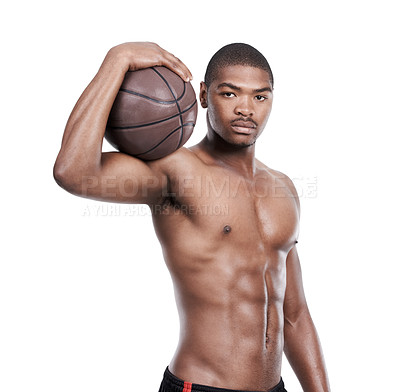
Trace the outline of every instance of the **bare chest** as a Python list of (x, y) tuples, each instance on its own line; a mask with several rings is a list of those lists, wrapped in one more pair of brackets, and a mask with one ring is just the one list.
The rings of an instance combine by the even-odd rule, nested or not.
[(199, 236), (208, 238), (208, 243), (218, 243), (219, 247), (228, 244), (231, 248), (244, 249), (252, 248), (257, 252), (288, 250), (292, 247), (298, 233), (298, 210), (295, 198), (284, 179), (263, 175), (249, 179), (220, 172), (214, 175), (207, 173), (195, 176), (183, 176), (173, 183), (171, 189), (171, 201), (165, 211), (169, 217), (169, 221), (179, 223), (188, 230), (193, 229)]

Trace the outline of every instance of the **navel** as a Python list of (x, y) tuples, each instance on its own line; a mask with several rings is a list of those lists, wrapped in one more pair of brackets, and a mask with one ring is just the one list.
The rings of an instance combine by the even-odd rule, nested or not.
[(225, 225), (223, 229), (224, 234), (229, 234), (231, 231), (232, 230), (230, 226), (229, 225)]

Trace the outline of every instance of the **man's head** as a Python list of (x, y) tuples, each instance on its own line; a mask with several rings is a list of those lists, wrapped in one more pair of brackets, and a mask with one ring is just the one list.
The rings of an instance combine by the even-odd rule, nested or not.
[(239, 147), (248, 147), (254, 144), (266, 125), (270, 112), (272, 104), (273, 78), (272, 72), (266, 59), (259, 51), (249, 45), (240, 43), (227, 45), (218, 51), (209, 62), (205, 76), (205, 81), (201, 83), (200, 100), (202, 107), (208, 108), (207, 116), (209, 131), (215, 133), (229, 144)]
[(250, 45), (243, 43), (233, 43), (223, 47), (215, 53), (209, 62), (206, 71), (204, 81), (208, 88), (216, 78), (221, 68), (230, 65), (236, 65), (249, 66), (262, 69), (269, 73), (272, 88), (274, 84), (273, 74), (268, 62), (261, 52)]

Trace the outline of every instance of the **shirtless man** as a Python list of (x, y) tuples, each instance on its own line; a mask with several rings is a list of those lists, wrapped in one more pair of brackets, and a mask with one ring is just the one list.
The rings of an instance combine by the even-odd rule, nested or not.
[(196, 391), (221, 392), (221, 388), (237, 391), (285, 391), (281, 377), (281, 362), (284, 351), (305, 392), (330, 391), (321, 348), (305, 299), (296, 245), (299, 229), (299, 201), (293, 184), (285, 175), (269, 168), (255, 158), (255, 141), (265, 128), (271, 109), (273, 94), (273, 76), (266, 59), (256, 49), (244, 44), (227, 45), (215, 54), (209, 64), (199, 97), (201, 106), (207, 109), (208, 133), (200, 143), (190, 148), (182, 148), (165, 158), (146, 162), (118, 152), (102, 152), (102, 142), (109, 113), (126, 71), (161, 65), (170, 68), (186, 81), (191, 79), (190, 70), (178, 59), (154, 43), (127, 43), (111, 48), (98, 72), (76, 104), (67, 123), (60, 151), (54, 167), (54, 175), (58, 184), (75, 195), (111, 202), (147, 204), (151, 208), (155, 230), (162, 246), (165, 261), (172, 277), (180, 320), (180, 337), (177, 349), (164, 375), (159, 392)]

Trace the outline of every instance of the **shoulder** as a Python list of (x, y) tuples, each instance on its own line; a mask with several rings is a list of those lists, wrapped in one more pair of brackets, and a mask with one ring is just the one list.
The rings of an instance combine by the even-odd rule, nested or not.
[(188, 174), (193, 172), (199, 170), (202, 163), (201, 159), (197, 155), (197, 154), (188, 148), (182, 147), (173, 153), (163, 158), (153, 161), (148, 162), (149, 166), (157, 170), (165, 175), (169, 177), (178, 176)]
[(289, 192), (289, 196), (293, 197), (296, 201), (297, 205), (299, 209), (299, 199), (297, 191), (295, 186), (293, 182), (289, 176), (277, 170), (271, 168), (267, 166), (263, 163), (257, 159), (257, 164), (260, 170), (266, 174), (272, 181), (276, 187), (280, 187), (283, 188)]

